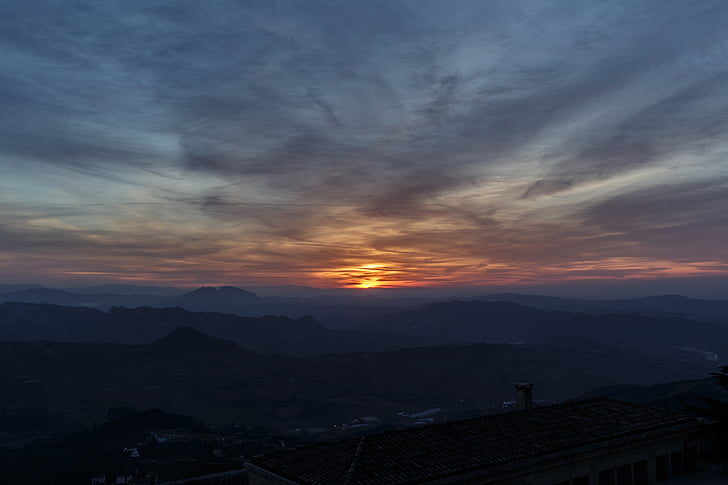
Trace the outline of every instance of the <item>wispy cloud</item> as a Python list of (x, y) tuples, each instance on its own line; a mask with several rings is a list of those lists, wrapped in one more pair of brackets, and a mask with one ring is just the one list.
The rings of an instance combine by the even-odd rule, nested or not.
[(587, 277), (611, 279), (722, 272), (728, 259), (724, 217), (728, 96), (723, 88), (728, 77), (728, 6), (723, 2), (648, 1), (639, 3), (458, 1), (455, 7), (434, 1), (305, 2), (272, 0), (264, 2), (72, 2), (23, 5), (13, 1), (0, 7), (0, 190), (0, 250), (5, 278), (44, 278), (89, 272), (149, 281), (246, 283), (284, 281), (318, 284), (472, 284), (569, 279)]

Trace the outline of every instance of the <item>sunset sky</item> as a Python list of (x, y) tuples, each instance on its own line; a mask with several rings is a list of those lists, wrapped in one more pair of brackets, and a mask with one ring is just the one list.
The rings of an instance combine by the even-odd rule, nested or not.
[(271, 285), (300, 284), (323, 287), (442, 286), (537, 284), (566, 281), (728, 276), (728, 1), (500, 1), (468, 0), (65, 1), (1, 2), (0, 19), (0, 283), (131, 283), (193, 286), (203, 284)]

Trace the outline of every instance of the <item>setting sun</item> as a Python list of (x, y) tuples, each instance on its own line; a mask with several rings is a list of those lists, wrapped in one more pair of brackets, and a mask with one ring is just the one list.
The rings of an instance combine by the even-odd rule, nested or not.
[(362, 265), (337, 269), (322, 275), (328, 279), (336, 279), (342, 286), (365, 289), (372, 288), (380, 288), (402, 286), (400, 279), (402, 271), (386, 264), (378, 263), (370, 263)]
[(366, 289), (369, 288), (374, 288), (386, 285), (382, 278), (387, 272), (383, 264), (367, 264), (355, 269), (349, 273), (355, 279), (359, 282), (353, 287)]

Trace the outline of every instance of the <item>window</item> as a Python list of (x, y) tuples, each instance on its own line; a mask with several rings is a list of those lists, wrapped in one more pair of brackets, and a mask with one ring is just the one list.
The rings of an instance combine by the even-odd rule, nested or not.
[(670, 456), (667, 454), (661, 455), (656, 458), (656, 475), (657, 481), (667, 481), (670, 477)]
[(616, 471), (616, 485), (633, 485), (633, 474), (631, 465), (625, 465), (617, 468)]
[(615, 485), (615, 469), (610, 469), (599, 472), (599, 485)]
[(682, 450), (671, 453), (671, 471), (673, 477), (679, 476), (684, 474), (684, 454)]
[(646, 459), (642, 461), (636, 462), (632, 464), (633, 472), (633, 485), (648, 485), (648, 463)]
[(698, 471), (698, 451), (696, 447), (688, 447), (685, 451), (685, 471), (689, 472)]

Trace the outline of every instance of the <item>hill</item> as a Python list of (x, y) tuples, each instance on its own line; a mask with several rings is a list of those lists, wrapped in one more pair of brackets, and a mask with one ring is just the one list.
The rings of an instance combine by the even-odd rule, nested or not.
[(113, 285), (65, 290), (35, 287), (5, 285), (6, 292), (0, 293), (0, 303), (11, 302), (50, 304), (65, 306), (86, 306), (106, 311), (115, 306), (122, 306), (127, 308), (146, 307), (160, 308), (179, 307), (192, 311), (231, 313), (241, 316), (261, 317), (269, 314), (286, 315), (292, 318), (315, 315), (331, 328), (350, 328), (356, 321), (386, 314), (396, 308), (413, 304), (414, 300), (405, 300), (367, 297), (361, 295), (355, 296), (348, 292), (333, 296), (287, 297), (276, 296), (258, 297), (255, 293), (236, 287), (203, 287), (183, 293), (167, 288)]
[(105, 310), (114, 305), (134, 307), (143, 306), (160, 306), (169, 301), (171, 297), (153, 294), (139, 294), (124, 292), (119, 294), (107, 293), (81, 293), (40, 287), (2, 293), (0, 295), (0, 302), (15, 302), (49, 304), (65, 306), (83, 306), (103, 309)]
[(728, 392), (714, 380), (709, 378), (692, 380), (660, 383), (651, 385), (621, 384), (597, 388), (586, 393), (582, 396), (586, 398), (595, 397), (608, 397), (636, 403), (672, 409), (679, 412), (691, 411), (696, 408), (706, 408), (705, 398), (728, 402)]
[(228, 286), (221, 287), (202, 287), (177, 297), (173, 300), (180, 306), (191, 309), (213, 311), (223, 311), (225, 307), (232, 306), (252, 300), (258, 299), (256, 294), (236, 287)]
[(659, 318), (633, 314), (618, 314), (596, 315), (577, 313), (545, 311), (508, 302), (453, 301), (440, 303), (433, 303), (412, 309), (401, 311), (360, 324), (357, 329), (394, 332), (416, 336), (429, 336), (457, 342), (512, 342), (535, 343), (559, 337), (582, 336), (604, 344), (630, 346), (651, 352), (666, 353), (680, 352), (699, 355), (703, 358), (717, 360), (725, 350), (722, 343), (728, 341), (728, 326), (712, 323), (696, 322), (678, 318)]
[(149, 345), (150, 350), (168, 356), (182, 355), (215, 354), (220, 356), (229, 355), (236, 355), (241, 353), (242, 349), (236, 345), (233, 341), (216, 338), (190, 327), (179, 327), (167, 335)]
[[(267, 314), (281, 314), (296, 318), (306, 315), (314, 315), (328, 327), (346, 329), (400, 309), (404, 310), (433, 301), (446, 302), (458, 298), (391, 289), (381, 290), (324, 289), (301, 287), (259, 287), (262, 297), (254, 292), (231, 286), (215, 287), (203, 287), (190, 291), (184, 289), (127, 285), (108, 285), (60, 290), (41, 287), (37, 285), (0, 285), (0, 302), (45, 303), (72, 306), (87, 306), (107, 310), (113, 306), (137, 307), (148, 306), (161, 308), (178, 306), (193, 311), (205, 311), (231, 313), (243, 316), (263, 316)], [(474, 298), (469, 296), (465, 300), (514, 303), (546, 311), (598, 314), (620, 314), (633, 313), (662, 318), (681, 318), (697, 321), (728, 324), (728, 301), (690, 298), (678, 295), (661, 295), (627, 299), (600, 300), (568, 298), (512, 293), (498, 293)]]
[(328, 427), (361, 416), (392, 416), (401, 411), (411, 412), (436, 407), (445, 409), (493, 407), (513, 398), (513, 383), (525, 379), (534, 383), (538, 399), (559, 400), (573, 397), (592, 388), (618, 384), (653, 384), (667, 380), (696, 379), (708, 374), (715, 366), (705, 362), (687, 362), (584, 341), (560, 340), (538, 345), (481, 344), (408, 349), (374, 353), (368, 352), (306, 357), (262, 355), (236, 348), (233, 344), (184, 327), (149, 345), (134, 345), (40, 342), (0, 342), (0, 409), (5, 410), (2, 422), (16, 427), (0, 429), (8, 439), (70, 429), (102, 419), (110, 407), (155, 408), (192, 416), (217, 425), (233, 421), (279, 428), (310, 426)]
[(599, 314), (638, 313), (643, 315), (664, 318), (682, 318), (699, 321), (728, 324), (728, 301), (722, 300), (711, 300), (690, 298), (678, 295), (662, 295), (642, 297), (629, 299), (597, 300), (552, 297), (546, 296), (509, 293), (494, 294), (478, 297), (477, 300), (493, 302), (497, 301), (510, 302), (545, 310)]
[(143, 307), (131, 309), (120, 307), (113, 307), (106, 313), (97, 309), (26, 303), (2, 303), (0, 307), (0, 340), (11, 341), (41, 341), (146, 344), (159, 339), (181, 325), (207, 333), (218, 338), (231, 340), (242, 348), (268, 354), (307, 355), (337, 352), (375, 351), (434, 344), (436, 339), (375, 332), (336, 331), (328, 329), (311, 317), (292, 318), (268, 315), (261, 317), (243, 317), (231, 314), (208, 312), (193, 312), (180, 308), (155, 308)]

